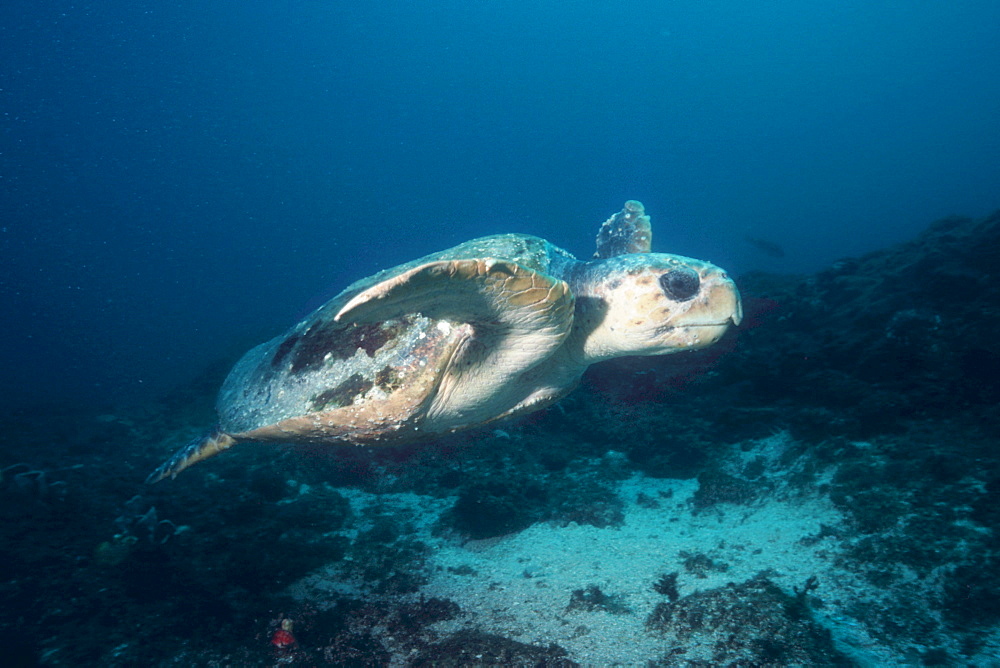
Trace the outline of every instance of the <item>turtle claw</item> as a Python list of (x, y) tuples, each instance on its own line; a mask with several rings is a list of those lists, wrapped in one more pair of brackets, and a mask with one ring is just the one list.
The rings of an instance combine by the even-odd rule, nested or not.
[(237, 442), (232, 436), (216, 428), (209, 432), (192, 440), (152, 472), (145, 480), (145, 484), (152, 484), (167, 478), (175, 478), (180, 472), (198, 462), (231, 447)]

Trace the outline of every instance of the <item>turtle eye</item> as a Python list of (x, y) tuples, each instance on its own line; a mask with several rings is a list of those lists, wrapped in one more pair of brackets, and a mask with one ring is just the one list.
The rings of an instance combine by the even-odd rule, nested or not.
[(684, 267), (668, 270), (660, 276), (659, 281), (662, 289), (666, 295), (677, 301), (688, 301), (698, 293), (700, 285), (699, 275), (694, 270)]

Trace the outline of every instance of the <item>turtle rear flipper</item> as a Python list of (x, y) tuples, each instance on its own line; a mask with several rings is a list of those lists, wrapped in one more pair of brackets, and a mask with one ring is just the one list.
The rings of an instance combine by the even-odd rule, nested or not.
[(148, 476), (145, 482), (150, 485), (168, 477), (173, 478), (180, 472), (196, 463), (231, 447), (237, 442), (232, 436), (216, 428), (205, 434), (194, 439), (174, 454)]

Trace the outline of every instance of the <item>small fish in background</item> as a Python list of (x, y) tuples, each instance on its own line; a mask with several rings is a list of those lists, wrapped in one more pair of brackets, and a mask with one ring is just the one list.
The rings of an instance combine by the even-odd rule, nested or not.
[(762, 253), (773, 258), (784, 258), (786, 255), (784, 248), (775, 242), (757, 237), (749, 236), (745, 236), (744, 240), (753, 246)]

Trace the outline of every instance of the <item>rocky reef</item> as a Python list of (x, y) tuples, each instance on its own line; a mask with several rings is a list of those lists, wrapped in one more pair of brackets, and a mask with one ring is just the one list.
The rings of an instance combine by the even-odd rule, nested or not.
[[(982, 220), (951, 218), (936, 222), (916, 239), (804, 276), (748, 275), (739, 279), (747, 310), (746, 324), (712, 350), (681, 356), (623, 360), (594, 366), (577, 392), (542, 414), (429, 443), (385, 450), (249, 447), (234, 450), (170, 482), (148, 487), (140, 482), (165, 454), (212, 422), (211, 407), (226, 364), (155, 404), (96, 415), (54, 410), (4, 415), (0, 486), (0, 624), (9, 665), (587, 665), (613, 657), (617, 647), (601, 635), (639, 638), (653, 665), (978, 664), (1000, 645), (1000, 212)], [(560, 554), (572, 536), (591, 543), (635, 530), (649, 539), (657, 564), (636, 589), (627, 588), (628, 572), (608, 572), (611, 552)], [(512, 591), (542, 610), (525, 617), (513, 604), (492, 618), (487, 607)], [(778, 513), (763, 530), (738, 536), (720, 529), (766, 512)], [(795, 528), (777, 510), (814, 507), (823, 512)], [(674, 549), (684, 533), (712, 540)], [(553, 624), (551, 633), (532, 630), (531, 618)], [(775, 545), (809, 557), (798, 565)], [(531, 549), (550, 536), (549, 556)], [(586, 561), (586, 575), (568, 569)]]

